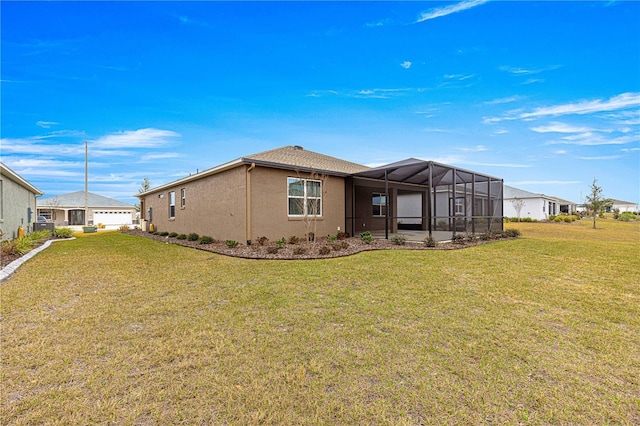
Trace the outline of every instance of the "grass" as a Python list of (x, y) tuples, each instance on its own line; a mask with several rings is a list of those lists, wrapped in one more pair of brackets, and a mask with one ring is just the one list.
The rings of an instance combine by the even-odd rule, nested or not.
[(26, 263), (11, 279), (1, 284), (2, 389), (0, 424), (395, 424), (640, 424), (640, 231), (637, 224), (600, 220), (595, 231), (588, 221), (571, 224), (507, 224), (522, 231), (522, 238), (453, 251), (375, 251), (344, 258), (303, 261), (255, 261), (226, 257), (117, 233), (96, 234), (54, 245)]

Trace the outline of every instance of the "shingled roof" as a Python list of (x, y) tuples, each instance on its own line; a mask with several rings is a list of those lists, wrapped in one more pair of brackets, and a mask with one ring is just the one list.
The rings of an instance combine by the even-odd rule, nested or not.
[[(85, 193), (83, 190), (74, 192), (37, 200), (37, 207), (84, 207), (85, 203)], [(129, 209), (136, 208), (132, 205), (124, 202), (88, 192), (88, 206), (93, 208), (97, 207), (106, 208), (125, 208)]]
[(288, 166), (294, 168), (301, 168), (322, 171), (351, 174), (363, 171), (369, 169), (366, 166), (307, 150), (300, 146), (286, 146), (279, 148), (255, 154), (241, 158), (246, 162), (259, 162), (274, 166)]

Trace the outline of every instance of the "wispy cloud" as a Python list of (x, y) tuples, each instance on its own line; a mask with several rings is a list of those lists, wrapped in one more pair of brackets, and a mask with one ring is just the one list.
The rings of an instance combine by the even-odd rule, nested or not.
[(640, 106), (640, 93), (633, 93), (629, 92), (618, 95), (606, 100), (599, 99), (587, 101), (582, 101), (538, 108), (531, 112), (521, 114), (519, 118), (536, 118), (548, 116), (554, 116), (572, 114), (576, 114), (580, 115), (601, 112), (613, 111), (627, 108)]
[(148, 154), (144, 155), (141, 157), (141, 161), (144, 162), (160, 159), (164, 159), (179, 158), (184, 157), (184, 154), (177, 153), (173, 152), (166, 152), (164, 153)]
[(577, 157), (581, 160), (585, 160), (589, 161), (600, 160), (600, 161), (605, 160), (614, 160), (618, 159), (622, 157), (621, 155), (611, 155), (607, 156), (602, 156), (582, 157)]
[(538, 74), (544, 72), (558, 69), (562, 67), (561, 65), (552, 65), (547, 67), (537, 68), (524, 68), (508, 66), (502, 66), (497, 69), (515, 75), (527, 75)]
[(481, 152), (488, 151), (488, 149), (486, 146), (482, 145), (477, 145), (474, 147), (470, 147), (460, 148), (461, 151), (470, 152)]
[(516, 96), (505, 97), (496, 99), (489, 101), (485, 101), (484, 104), (489, 105), (496, 105), (510, 103), (518, 101), (523, 99), (523, 97), (521, 96)]
[(486, 3), (490, 0), (467, 0), (459, 3), (429, 10), (430, 11), (422, 12), (420, 16), (414, 23), (420, 23), (429, 20), (437, 18), (442, 17), (469, 9)]
[(565, 123), (559, 122), (553, 122), (546, 126), (541, 126), (531, 127), (530, 130), (540, 133), (576, 133), (589, 132), (595, 130), (592, 128), (580, 126), (573, 126)]
[(100, 138), (91, 142), (92, 147), (105, 148), (152, 148), (164, 146), (172, 142), (177, 138), (181, 136), (180, 134), (172, 131), (152, 128), (145, 128), (143, 129), (122, 131), (109, 135)]
[(49, 121), (38, 121), (37, 120), (36, 125), (42, 128), (46, 128), (47, 129), (51, 127), (59, 124), (60, 123)]
[(401, 67), (407, 69), (411, 68), (412, 64), (413, 63), (409, 61), (405, 61), (400, 64)]
[(327, 90), (319, 91), (315, 91), (307, 95), (307, 97), (316, 97), (333, 96), (349, 98), (380, 99), (387, 99), (407, 94), (412, 92), (419, 93), (427, 89), (417, 88), (375, 88), (371, 89), (364, 89), (348, 91)]
[(640, 151), (640, 148), (638, 147), (634, 147), (636, 148), (624, 148), (620, 150), (623, 152), (635, 152)]
[(474, 74), (445, 74), (444, 77), (445, 79), (452, 80), (463, 81), (474, 77), (476, 75)]

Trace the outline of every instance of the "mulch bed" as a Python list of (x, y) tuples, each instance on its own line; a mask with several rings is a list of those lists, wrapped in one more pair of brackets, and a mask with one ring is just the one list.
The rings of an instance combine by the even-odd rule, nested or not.
[[(268, 252), (269, 247), (276, 247), (275, 242), (269, 241), (263, 245), (255, 243), (250, 246), (240, 245), (234, 248), (230, 248), (222, 241), (216, 241), (210, 244), (202, 244), (198, 241), (189, 241), (165, 236), (161, 236), (135, 229), (121, 232), (131, 235), (152, 239), (159, 241), (216, 253), (228, 256), (252, 259), (274, 259), (283, 260), (331, 258), (347, 256), (365, 251), (386, 249), (391, 250), (444, 250), (459, 249), (485, 243), (488, 241), (467, 241), (460, 243), (445, 242), (436, 244), (436, 247), (427, 247), (423, 242), (407, 242), (403, 245), (399, 245), (389, 240), (374, 240), (371, 244), (367, 244), (360, 238), (350, 238), (329, 243), (324, 237), (315, 242), (301, 242), (297, 244), (289, 244), (273, 253)], [(330, 251), (324, 255), (319, 251), (324, 247), (328, 247)]]

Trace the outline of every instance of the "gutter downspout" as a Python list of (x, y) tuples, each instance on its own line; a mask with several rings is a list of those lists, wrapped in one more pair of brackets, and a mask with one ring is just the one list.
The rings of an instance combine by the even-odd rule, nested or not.
[(247, 245), (251, 245), (252, 226), (251, 203), (251, 171), (256, 167), (255, 163), (251, 163), (250, 167), (247, 168), (246, 177), (246, 239)]

